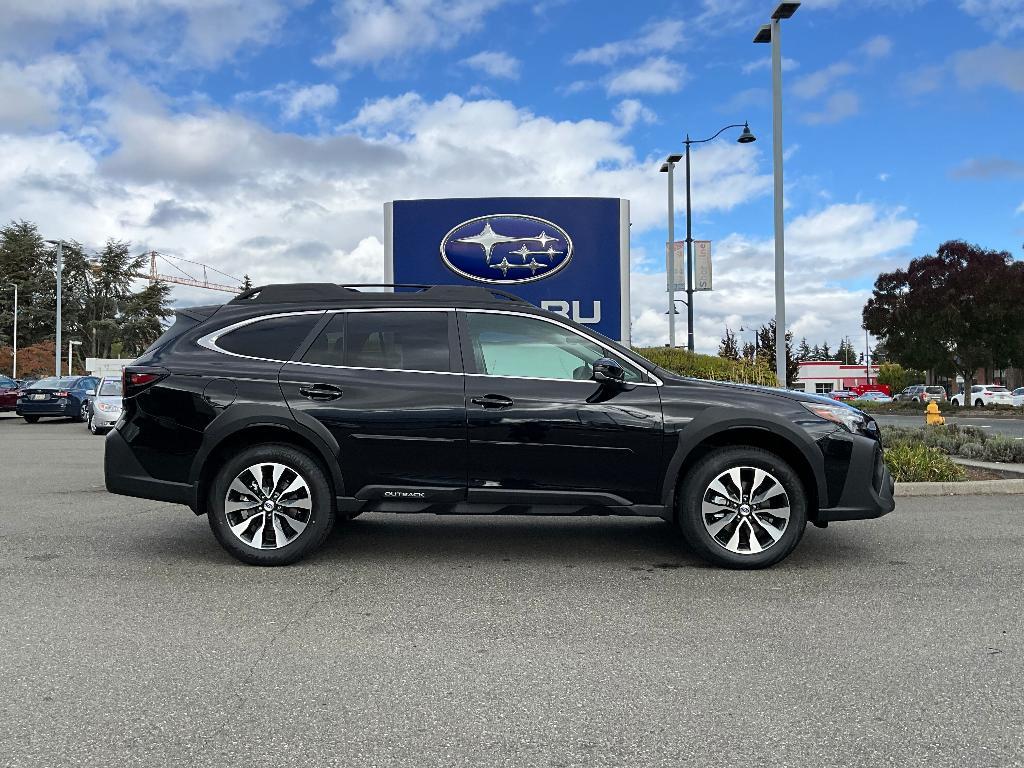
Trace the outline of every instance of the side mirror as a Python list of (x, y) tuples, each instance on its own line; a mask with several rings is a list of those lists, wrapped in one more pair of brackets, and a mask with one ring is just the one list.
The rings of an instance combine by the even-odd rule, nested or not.
[(600, 358), (593, 363), (593, 380), (602, 384), (613, 383), (621, 383), (625, 381), (625, 371), (618, 362), (610, 358)]
[(90, 389), (86, 391), (86, 395), (89, 396), (95, 396), (96, 392), (96, 390), (92, 389)]

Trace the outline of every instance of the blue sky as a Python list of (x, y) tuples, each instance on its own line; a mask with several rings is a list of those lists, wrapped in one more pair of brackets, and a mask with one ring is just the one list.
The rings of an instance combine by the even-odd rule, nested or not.
[[(724, 326), (758, 325), (772, 317), (770, 48), (750, 41), (775, 4), (751, 0), (625, 3), (576, 0), (339, 0), (333, 3), (280, 0), (46, 0), (7, 10), (0, 22), (0, 130), (6, 151), (0, 162), (0, 216), (38, 221), (48, 235), (75, 238), (94, 248), (111, 236), (265, 281), (295, 279), (378, 280), (382, 273), (382, 202), (398, 197), (569, 194), (620, 196), (633, 200), (633, 333), (639, 343), (662, 343), (668, 331), (662, 308), (665, 176), (656, 171), (665, 154), (680, 151), (683, 134), (705, 137), (728, 123), (748, 120), (759, 142), (739, 147), (732, 133), (694, 153), (695, 237), (714, 240), (716, 291), (697, 298), (697, 347), (713, 352)], [(954, 237), (1023, 255), (1024, 227), (1024, 0), (810, 0), (784, 25), (788, 284), (790, 326), (813, 342), (859, 336), (859, 313), (875, 276)], [(208, 302), (214, 294), (179, 289), (179, 302)]]

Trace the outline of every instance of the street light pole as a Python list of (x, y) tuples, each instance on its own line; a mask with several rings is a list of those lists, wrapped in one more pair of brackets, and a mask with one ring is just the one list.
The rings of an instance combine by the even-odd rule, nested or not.
[(61, 296), (62, 290), (62, 256), (63, 240), (48, 240), (45, 242), (56, 245), (56, 323), (55, 346), (55, 376), (60, 377), (62, 345), (62, 300)]
[(691, 140), (688, 133), (684, 141), (685, 149), (686, 195), (687, 246), (686, 259), (687, 326), (688, 332), (687, 347), (690, 352), (694, 352), (693, 292), (693, 284), (692, 229), (690, 145), (711, 142), (727, 129), (741, 127), (743, 131), (737, 141), (742, 144), (753, 143), (756, 139), (746, 122), (742, 124), (729, 124), (707, 139)]
[(775, 261), (776, 334), (776, 373), (780, 387), (786, 387), (787, 355), (785, 305), (785, 287), (783, 198), (782, 71), (780, 20), (791, 17), (800, 6), (800, 2), (783, 2), (778, 5), (772, 16), (770, 25), (761, 27), (754, 39), (755, 43), (770, 42), (772, 46), (771, 61), (773, 100), (773, 159), (774, 181), (774, 239)]
[(661, 166), (660, 171), (667, 173), (668, 189), (668, 227), (667, 278), (669, 329), (669, 348), (675, 348), (675, 279), (674, 216), (674, 166), (681, 159), (681, 155), (671, 154)]
[(14, 283), (9, 284), (14, 290), (13, 334), (12, 341), (13, 350), (12, 361), (12, 379), (17, 379), (18, 326), (18, 285)]

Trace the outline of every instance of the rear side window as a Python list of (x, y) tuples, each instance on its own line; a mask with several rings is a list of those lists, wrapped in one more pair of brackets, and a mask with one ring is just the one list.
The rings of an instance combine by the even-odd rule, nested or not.
[(303, 357), (302, 362), (317, 364), (367, 368), (437, 372), (447, 372), (451, 370), (448, 316), (446, 312), (352, 312), (336, 314), (320, 334)]
[(284, 362), (290, 359), (321, 317), (321, 313), (314, 313), (273, 317), (250, 323), (226, 334), (217, 339), (216, 345), (226, 351), (243, 356), (267, 359)]

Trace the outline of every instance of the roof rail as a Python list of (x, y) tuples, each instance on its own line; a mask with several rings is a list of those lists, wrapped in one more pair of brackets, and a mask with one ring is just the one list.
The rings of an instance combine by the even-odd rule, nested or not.
[(366, 292), (358, 290), (365, 288), (386, 288), (397, 289), (396, 294), (406, 293), (405, 289), (413, 289), (418, 293), (428, 294), (433, 299), (491, 301), (495, 297), (518, 303), (529, 304), (525, 300), (511, 293), (481, 286), (384, 283), (345, 284), (324, 283), (296, 283), (292, 284), (270, 284), (251, 288), (232, 298), (228, 304), (259, 303), (288, 303), (353, 300), (358, 297), (365, 298)]

